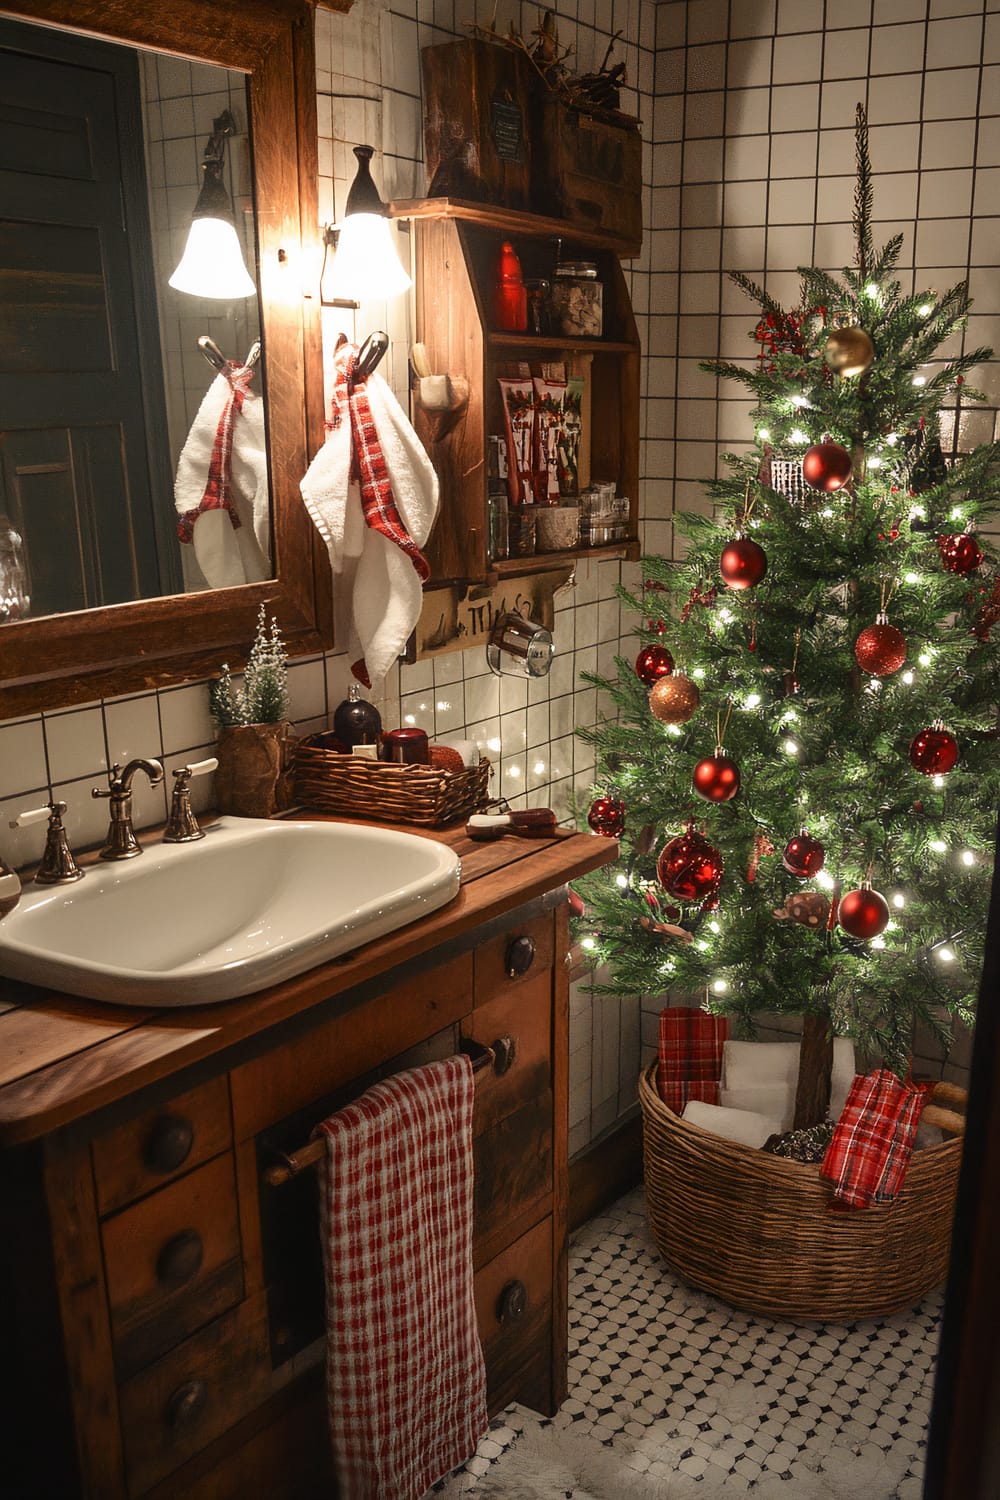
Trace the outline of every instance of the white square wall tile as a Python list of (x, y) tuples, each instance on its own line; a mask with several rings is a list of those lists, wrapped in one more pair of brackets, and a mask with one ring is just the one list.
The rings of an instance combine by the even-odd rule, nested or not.
[(204, 745), (215, 738), (215, 730), (209, 710), (208, 684), (199, 683), (172, 690), (164, 690), (159, 695), (159, 703), (163, 749), (166, 754), (184, 751), (193, 746)]
[(20, 797), (23, 792), (47, 788), (48, 777), (41, 717), (36, 717), (15, 722), (0, 724), (0, 798)]
[(54, 783), (91, 775), (100, 778), (100, 772), (107, 768), (107, 761), (103, 715), (100, 708), (92, 707), (73, 712), (43, 716), (50, 780)]
[(156, 696), (151, 694), (129, 699), (121, 699), (106, 703), (104, 709), (109, 759), (123, 765), (135, 757), (160, 758), (162, 751), (160, 724)]

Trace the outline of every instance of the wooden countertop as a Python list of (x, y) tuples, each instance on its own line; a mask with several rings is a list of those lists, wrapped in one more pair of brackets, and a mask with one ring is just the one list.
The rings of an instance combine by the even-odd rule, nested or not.
[[(461, 888), (455, 900), (427, 917), (304, 974), (251, 995), (215, 1005), (166, 1009), (124, 1007), (70, 996), (0, 978), (0, 1147), (32, 1141), (201, 1061), (247, 1041), (273, 1027), (414, 960), (614, 859), (618, 850), (614, 841), (560, 830), (544, 840), (508, 836), (493, 842), (473, 842), (460, 824), (449, 830), (424, 830), (408, 824), (400, 828), (449, 844), (462, 860)], [(295, 812), (290, 816), (336, 822), (312, 812)], [(145, 833), (142, 841), (150, 847), (159, 836)]]

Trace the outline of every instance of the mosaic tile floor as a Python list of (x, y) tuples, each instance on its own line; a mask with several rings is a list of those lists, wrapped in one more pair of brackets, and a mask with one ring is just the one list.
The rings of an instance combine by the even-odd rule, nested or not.
[[(745, 1496), (755, 1500), (919, 1500), (942, 1296), (934, 1293), (911, 1312), (842, 1326), (761, 1321), (681, 1284), (664, 1266), (649, 1232), (641, 1189), (628, 1195), (575, 1234), (570, 1251), (570, 1395), (552, 1421), (610, 1446), (628, 1468), (663, 1480), (665, 1496)], [(521, 1424), (517, 1407), (496, 1420), (466, 1470), (482, 1475), (515, 1438)]]

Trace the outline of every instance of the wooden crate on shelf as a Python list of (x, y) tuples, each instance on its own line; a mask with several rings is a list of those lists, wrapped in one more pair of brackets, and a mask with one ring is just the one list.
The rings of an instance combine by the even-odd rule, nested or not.
[(555, 216), (590, 229), (611, 230), (639, 245), (642, 238), (642, 147), (638, 120), (618, 112), (591, 113), (576, 108), (548, 90), (535, 91), (532, 110), (532, 135), (536, 144), (532, 159), (531, 207), (536, 212)]
[(430, 197), (449, 196), (522, 210), (529, 207), (531, 167), (528, 100), (531, 93), (533, 70), (526, 56), (511, 48), (472, 37), (422, 49), (421, 58), (424, 89), (424, 144)]

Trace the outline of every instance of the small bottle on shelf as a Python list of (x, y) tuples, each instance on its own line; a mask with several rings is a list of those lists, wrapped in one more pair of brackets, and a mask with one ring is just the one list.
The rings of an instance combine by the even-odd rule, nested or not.
[(519, 259), (511, 243), (504, 240), (499, 253), (494, 291), (494, 320), (498, 330), (509, 332), (526, 332), (528, 322), (528, 300)]

